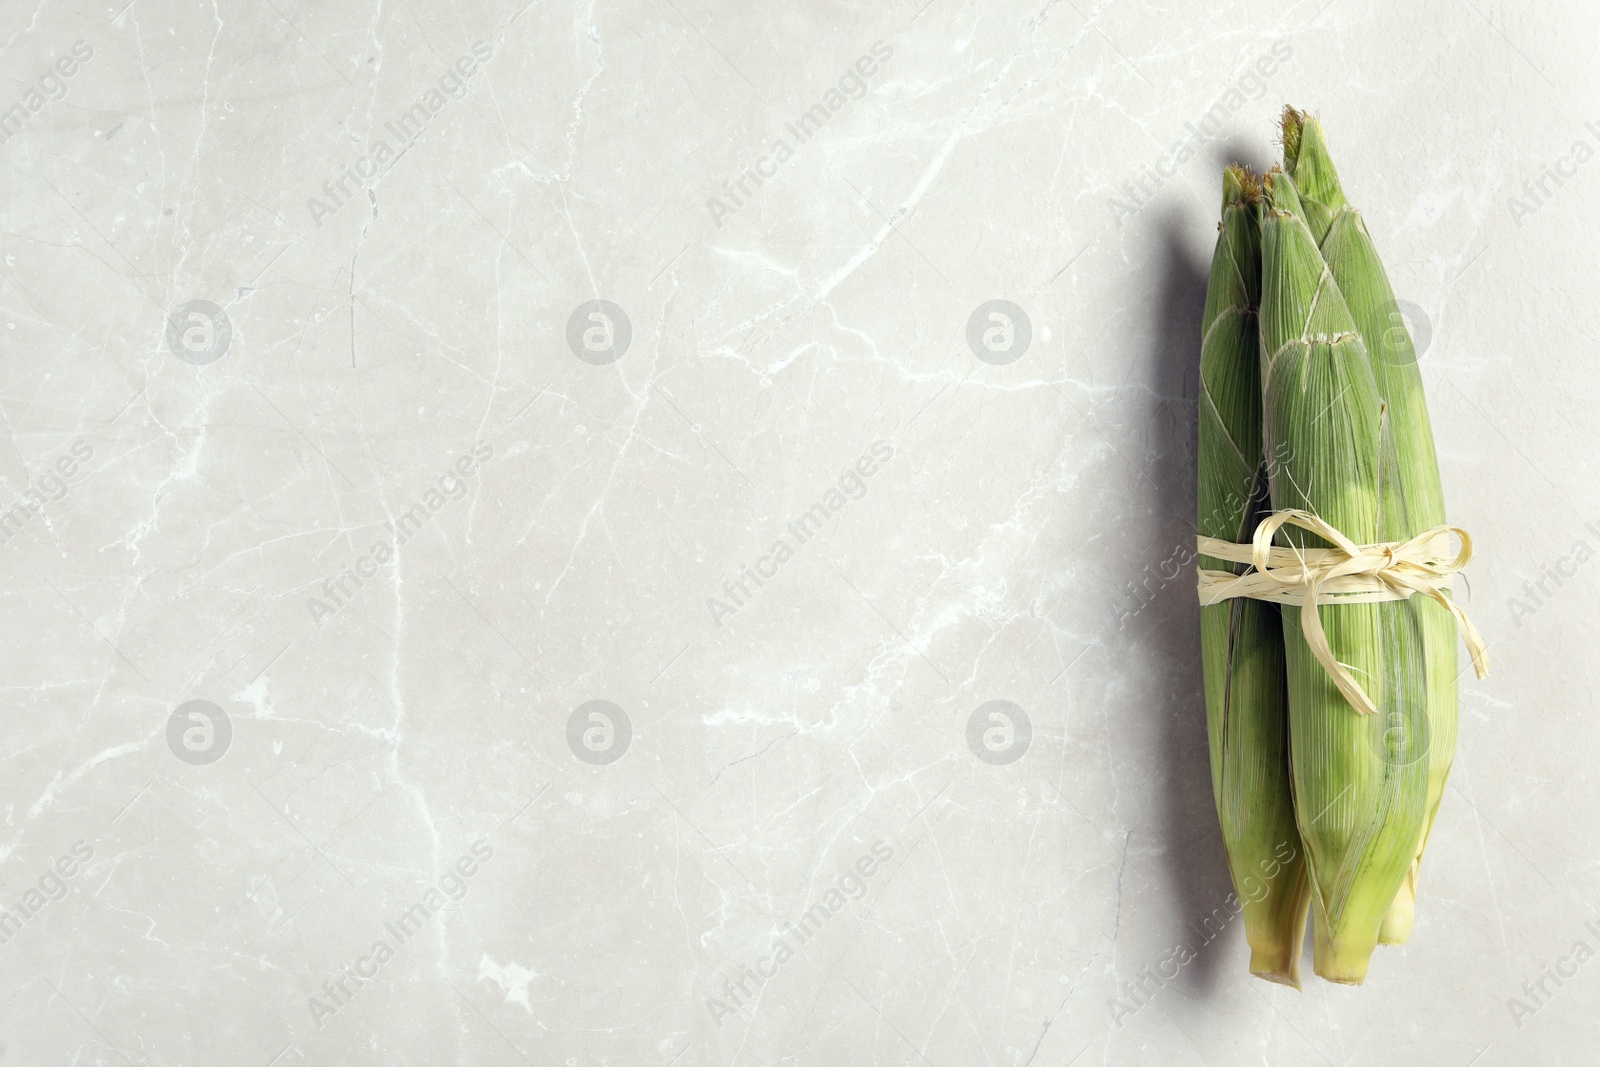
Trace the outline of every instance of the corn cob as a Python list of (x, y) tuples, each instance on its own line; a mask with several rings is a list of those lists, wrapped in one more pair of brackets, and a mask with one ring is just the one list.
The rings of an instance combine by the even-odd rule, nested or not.
[[(1361, 216), (1346, 201), (1318, 119), (1286, 107), (1282, 117), (1284, 167), (1294, 180), (1308, 226), (1366, 344), (1380, 398), (1385, 402), (1394, 446), (1393, 476), (1383, 478), (1379, 531), (1381, 541), (1404, 540), (1446, 522), (1438, 462), (1416, 357), (1390, 284)], [(1429, 775), (1425, 820), (1413, 861), (1386, 918), (1379, 939), (1385, 943), (1404, 943), (1411, 933), (1419, 863), (1453, 762), (1458, 722), (1457, 630), (1447, 609), (1425, 598), (1416, 598), (1412, 610), (1422, 629), (1427, 727), (1425, 736), (1407, 735), (1401, 722), (1391, 722), (1385, 736), (1387, 755), (1397, 761), (1427, 759)]]
[[(1213, 790), (1235, 893), (1240, 904), (1254, 975), (1299, 988), (1299, 956), (1310, 898), (1303, 852), (1296, 827), (1288, 773), (1287, 698), (1280, 610), (1276, 604), (1241, 598), (1201, 608), (1201, 629)], [(1266, 477), (1263, 459), (1257, 305), (1259, 301), (1259, 183), (1245, 170), (1231, 166), (1224, 175), (1223, 212), (1211, 267), (1202, 326), (1199, 412), (1198, 533), (1231, 541), (1246, 540), (1266, 508)], [(1202, 555), (1201, 567), (1240, 571), (1241, 566)]]
[[(1307, 855), (1314, 915), (1314, 970), (1328, 980), (1354, 984), (1363, 981), (1382, 921), (1411, 865), (1426, 817), (1427, 763), (1386, 758), (1385, 732), (1398, 727), (1406, 738), (1426, 736), (1420, 634), (1411, 602), (1327, 604), (1316, 609), (1332, 650), (1377, 704), (1379, 715), (1362, 716), (1349, 704), (1307, 646), (1298, 611), (1282, 613), (1287, 671), (1291, 773), (1297, 822)], [(1265, 177), (1261, 226), (1262, 280), (1260, 315), (1264, 433), (1272, 507), (1314, 512), (1358, 544), (1379, 541), (1383, 523), (1382, 478), (1395, 465), (1395, 454), (1373, 369), (1362, 336), (1312, 234), (1321, 204), (1304, 205), (1288, 175), (1276, 170)], [(1327, 541), (1288, 526), (1278, 534), (1278, 544), (1323, 549)]]

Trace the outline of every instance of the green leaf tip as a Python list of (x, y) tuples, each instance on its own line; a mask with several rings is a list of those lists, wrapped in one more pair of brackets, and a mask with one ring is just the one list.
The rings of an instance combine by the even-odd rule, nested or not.
[(1299, 194), (1294, 179), (1281, 168), (1275, 167), (1260, 177), (1260, 186), (1262, 198), (1270, 214), (1278, 216), (1302, 216), (1302, 211)]
[(1306, 115), (1287, 104), (1283, 110), (1280, 121), (1281, 127), (1281, 143), (1283, 148), (1284, 166), (1292, 172), (1295, 168), (1300, 150), (1302, 129)]
[(1327, 143), (1321, 121), (1308, 112), (1286, 106), (1281, 119), (1285, 170), (1289, 172), (1302, 196), (1325, 207), (1331, 215), (1347, 204)]
[(1223, 188), (1222, 205), (1224, 210), (1231, 206), (1239, 205), (1252, 206), (1260, 203), (1262, 194), (1261, 180), (1247, 165), (1233, 164), (1225, 169), (1223, 177)]

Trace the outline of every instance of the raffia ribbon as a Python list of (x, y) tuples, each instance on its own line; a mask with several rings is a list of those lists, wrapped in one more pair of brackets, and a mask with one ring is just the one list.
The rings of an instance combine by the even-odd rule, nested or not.
[[(1377, 707), (1345, 666), (1334, 657), (1316, 609), (1320, 605), (1404, 600), (1422, 592), (1450, 611), (1467, 646), (1478, 678), (1487, 677), (1490, 663), (1484, 642), (1460, 606), (1448, 594), (1452, 576), (1471, 560), (1472, 538), (1460, 527), (1440, 525), (1406, 541), (1357, 545), (1313, 513), (1292, 509), (1273, 513), (1258, 524), (1249, 546), (1203, 536), (1197, 538), (1197, 549), (1204, 555), (1254, 567), (1242, 574), (1204, 569), (1198, 569), (1198, 596), (1202, 607), (1241, 597), (1301, 606), (1302, 627), (1307, 646), (1352, 706), (1361, 714), (1374, 714)], [(1336, 547), (1326, 549), (1273, 547), (1272, 538), (1283, 525), (1293, 525), (1320, 536)], [(1451, 558), (1450, 535), (1460, 539), (1460, 550)]]

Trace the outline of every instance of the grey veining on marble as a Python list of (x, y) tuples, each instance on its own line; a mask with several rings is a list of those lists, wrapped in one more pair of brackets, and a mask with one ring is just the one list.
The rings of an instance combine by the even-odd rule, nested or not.
[[(1600, 1061), (1598, 605), (1600, 118), (1595, 10), (1579, 3), (1309, 2), (775, 5), (708, 2), (59, 0), (0, 11), (0, 541), (5, 709), (0, 734), (0, 1066), (678, 1065), (1579, 1065)], [(1412, 942), (1378, 951), (1366, 986), (1285, 988), (1250, 979), (1211, 800), (1191, 568), (1198, 326), (1225, 162), (1272, 163), (1275, 115), (1286, 101), (1319, 112), (1418, 339), (1452, 520), (1472, 531), (1479, 553), (1457, 590), (1493, 652), (1490, 679), (1463, 678), (1460, 751), (1424, 869)]]

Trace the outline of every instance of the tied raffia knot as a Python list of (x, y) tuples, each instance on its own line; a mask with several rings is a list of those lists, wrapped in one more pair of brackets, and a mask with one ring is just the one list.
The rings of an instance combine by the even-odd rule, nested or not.
[[(1421, 592), (1449, 610), (1468, 648), (1478, 678), (1488, 676), (1488, 654), (1481, 637), (1458, 604), (1448, 595), (1453, 575), (1471, 561), (1471, 537), (1460, 527), (1441, 525), (1405, 541), (1357, 545), (1313, 513), (1293, 509), (1274, 512), (1259, 523), (1248, 546), (1203, 536), (1196, 539), (1200, 554), (1251, 567), (1242, 574), (1199, 568), (1198, 591), (1202, 607), (1241, 597), (1301, 607), (1302, 628), (1307, 646), (1351, 705), (1362, 714), (1375, 714), (1376, 706), (1347, 668), (1334, 657), (1319, 617), (1317, 606), (1402, 600)], [(1273, 547), (1272, 538), (1284, 525), (1293, 525), (1326, 539), (1333, 548)], [(1450, 536), (1459, 538), (1460, 550), (1451, 556)]]

